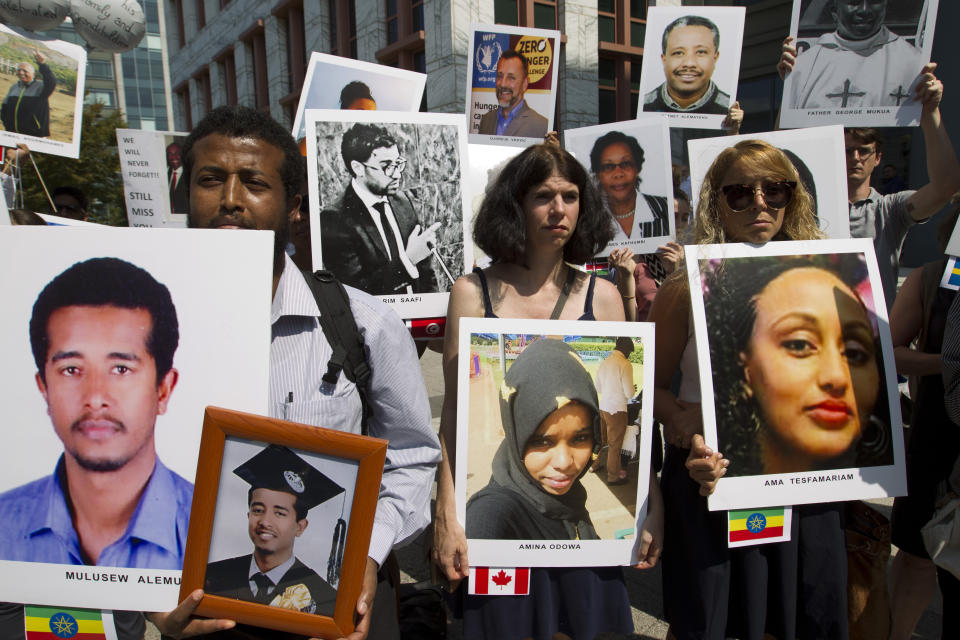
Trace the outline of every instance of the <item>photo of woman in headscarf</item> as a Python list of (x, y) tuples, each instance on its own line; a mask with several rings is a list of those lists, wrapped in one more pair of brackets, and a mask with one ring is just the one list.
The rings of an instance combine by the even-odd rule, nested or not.
[(860, 467), (893, 464), (893, 456), (880, 345), (872, 313), (862, 300), (870, 295), (866, 264), (859, 253), (811, 256), (732, 258), (712, 264), (703, 260), (705, 309), (709, 338), (719, 445), (730, 462), (727, 476), (739, 476)]
[(466, 505), (466, 536), (479, 539), (588, 540), (599, 538), (586, 508), (587, 493), (581, 482), (601, 442), (598, 397), (592, 378), (573, 349), (560, 340), (542, 339), (527, 346), (508, 370), (500, 390), (500, 413), (505, 436), (493, 458), (492, 477), (488, 485), (473, 495)]

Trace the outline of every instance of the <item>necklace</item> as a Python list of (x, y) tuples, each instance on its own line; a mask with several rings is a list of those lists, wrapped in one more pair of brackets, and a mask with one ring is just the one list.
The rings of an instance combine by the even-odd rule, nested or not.
[(615, 219), (621, 220), (629, 218), (633, 216), (635, 212), (635, 209), (623, 214), (612, 214)]

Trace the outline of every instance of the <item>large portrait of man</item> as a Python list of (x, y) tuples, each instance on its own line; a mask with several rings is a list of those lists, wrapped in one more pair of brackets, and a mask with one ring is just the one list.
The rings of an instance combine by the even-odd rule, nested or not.
[(74, 265), (54, 278), (38, 295), (29, 324), (31, 345), (37, 368), (36, 383), (64, 452), (51, 474), (0, 494), (0, 513), (6, 524), (0, 535), (0, 560), (176, 569), (181, 567), (193, 485), (167, 468), (157, 456), (154, 444), (155, 421), (165, 412), (179, 377), (172, 363), (179, 338), (177, 314), (168, 289), (140, 267), (116, 258), (96, 258)]
[[(0, 601), (137, 610), (176, 605), (177, 581), (184, 558), (204, 407), (210, 402), (263, 413), (266, 409), (269, 338), (268, 308), (244, 302), (253, 289), (268, 295), (272, 241), (267, 233), (227, 241), (190, 231), (113, 230), (39, 227), (0, 230), (0, 264), (19, 274), (0, 283), (5, 306), (0, 322), (0, 346), (5, 364), (0, 394), (8, 424), (14, 424), (0, 453), (0, 570)], [(210, 256), (237, 269), (238, 282), (213, 281), (209, 272)], [(244, 317), (222, 322), (215, 317), (229, 307)], [(256, 264), (266, 275), (253, 273)]]
[[(729, 111), (736, 89), (744, 14), (742, 8), (698, 8), (694, 11), (689, 8), (655, 7), (649, 10), (645, 47), (648, 52), (660, 51), (661, 68), (649, 64), (642, 69), (640, 113), (657, 112), (671, 115), (671, 126), (697, 126), (704, 128), (720, 123)], [(684, 124), (687, 120), (700, 125)]]
[(0, 143), (13, 148), (18, 143), (25, 143), (34, 151), (75, 158), (79, 155), (80, 130), (86, 61), (86, 51), (78, 45), (43, 37), (0, 24), (0, 48), (3, 52), (5, 73), (0, 73)]
[(910, 124), (913, 117), (919, 117), (920, 105), (912, 96), (913, 86), (922, 68), (929, 61), (938, 0), (921, 2), (898, 0), (829, 0), (825, 2), (810, 0), (795, 0), (792, 34), (797, 40), (797, 58), (792, 70), (785, 79), (784, 102), (785, 125), (800, 126), (816, 123), (845, 123), (844, 119), (857, 126)]
[(545, 136), (553, 121), (558, 67), (555, 60), (559, 45), (559, 33), (555, 31), (512, 27), (501, 25), (473, 25), (471, 33), (471, 52), (466, 95), (468, 127), (474, 143), (516, 145), (524, 146)]
[(448, 114), (393, 113), (341, 110), (308, 110), (307, 141), (313, 266), (330, 270), (345, 284), (380, 297), (405, 318), (434, 317), (444, 314), (447, 292), (465, 267), (464, 216), (467, 204), (463, 174), (466, 155), (465, 127), (461, 119)]
[(344, 283), (375, 295), (436, 292), (437, 282), (430, 260), (432, 246), (436, 246), (436, 232), (439, 222), (425, 228), (420, 223), (412, 202), (400, 189), (401, 179), (407, 163), (396, 140), (383, 128), (375, 124), (357, 123), (344, 133), (341, 143), (341, 156), (352, 178), (336, 206), (320, 213), (321, 239), (324, 263)]

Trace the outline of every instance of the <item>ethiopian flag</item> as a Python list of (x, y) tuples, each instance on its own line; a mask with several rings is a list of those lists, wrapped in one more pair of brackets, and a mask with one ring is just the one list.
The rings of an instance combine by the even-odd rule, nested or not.
[(728, 511), (729, 533), (728, 546), (742, 546), (767, 542), (776, 542), (789, 540), (791, 508), (785, 507)]
[(81, 640), (102, 640), (106, 638), (100, 610), (90, 609), (70, 609), (53, 607), (25, 606), (25, 628), (27, 640), (56, 640), (60, 639)]

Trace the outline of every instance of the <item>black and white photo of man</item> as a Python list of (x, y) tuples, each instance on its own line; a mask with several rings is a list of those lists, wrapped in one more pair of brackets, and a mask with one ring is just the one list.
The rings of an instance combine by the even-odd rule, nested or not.
[[(925, 63), (923, 51), (886, 27), (885, 23), (889, 0), (827, 0), (836, 28), (819, 36), (808, 49), (799, 53), (792, 49), (796, 61), (788, 78), (790, 85), (785, 96), (785, 105), (795, 109), (829, 108), (834, 109), (879, 106), (899, 107), (910, 100), (910, 89)], [(806, 13), (816, 9), (809, 0), (800, 3), (801, 25)]]
[(437, 281), (431, 262), (437, 239), (436, 232), (441, 223), (436, 222), (426, 227), (421, 225), (414, 203), (400, 188), (407, 162), (397, 140), (382, 126), (358, 122), (344, 133), (341, 144), (341, 158), (352, 178), (336, 206), (320, 213), (320, 235), (324, 268), (333, 272), (344, 283), (374, 295), (437, 292)]

